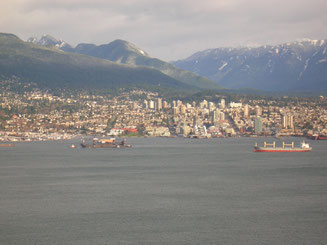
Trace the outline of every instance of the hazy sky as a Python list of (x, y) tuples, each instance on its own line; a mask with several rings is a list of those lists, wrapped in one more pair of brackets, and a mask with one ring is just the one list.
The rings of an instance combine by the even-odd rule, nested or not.
[(0, 32), (13, 33), (25, 40), (29, 37), (34, 36), (39, 37), (43, 34), (49, 34), (57, 38), (61, 38), (74, 46), (80, 43), (90, 43), (101, 44), (108, 43), (116, 39), (123, 39), (133, 43), (153, 56), (167, 61), (186, 58), (195, 52), (210, 48), (237, 46), (255, 46), (265, 44), (278, 44), (303, 38), (318, 39), (327, 39), (327, 0), (321, 0), (48, 0), (0, 0)]

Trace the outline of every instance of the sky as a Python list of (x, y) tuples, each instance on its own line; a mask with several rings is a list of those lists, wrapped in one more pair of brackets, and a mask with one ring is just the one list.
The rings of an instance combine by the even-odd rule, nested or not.
[(82, 43), (106, 44), (116, 39), (122, 39), (130, 42), (147, 52), (150, 56), (167, 61), (171, 61), (186, 58), (196, 52), (211, 48), (249, 46), (254, 47), (262, 45), (286, 43), (305, 38), (314, 39), (327, 39), (327, 0), (322, 0), (0, 0), (0, 32), (11, 33), (25, 40), (33, 36), (40, 38), (44, 34), (48, 34), (58, 39), (62, 39), (73, 46)]

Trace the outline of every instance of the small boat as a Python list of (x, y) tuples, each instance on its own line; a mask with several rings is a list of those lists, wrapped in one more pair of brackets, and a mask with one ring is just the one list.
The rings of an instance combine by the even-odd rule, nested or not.
[(310, 135), (306, 136), (310, 139), (315, 140), (327, 140), (327, 135), (319, 134), (312, 134), (314, 135)]
[(254, 148), (254, 152), (308, 152), (312, 150), (312, 147), (308, 146), (310, 145), (308, 144), (303, 141), (300, 147), (295, 147), (293, 141), (291, 144), (287, 144), (283, 142), (281, 147), (276, 147), (276, 143), (275, 142), (271, 143), (268, 143), (264, 142), (264, 146), (262, 147), (258, 146), (258, 145), (256, 142)]

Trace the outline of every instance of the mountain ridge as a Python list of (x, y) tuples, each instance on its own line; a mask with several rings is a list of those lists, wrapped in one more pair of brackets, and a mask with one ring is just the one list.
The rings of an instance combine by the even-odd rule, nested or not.
[(1, 79), (9, 78), (13, 76), (20, 78), (25, 81), (37, 83), (40, 87), (53, 88), (61, 87), (97, 89), (134, 88), (132, 87), (156, 89), (160, 88), (175, 89), (183, 89), (187, 90), (196, 88), (184, 84), (154, 69), (119, 64), (106, 60), (80, 54), (76, 54), (62, 51), (55, 46), (42, 46), (23, 41), (13, 34), (0, 33), (0, 63)]
[[(61, 42), (53, 42), (52, 40), (52, 44), (64, 51), (69, 52), (77, 53), (108, 60), (120, 64), (126, 64), (136, 66), (142, 66), (152, 68), (158, 70), (167, 75), (188, 85), (198, 87), (202, 89), (222, 89), (222, 87), (215, 82), (207, 78), (198, 75), (189, 71), (180, 69), (169, 63), (156, 58), (149, 57), (149, 54), (140, 48), (133, 44), (124, 40), (118, 39), (106, 44), (98, 45), (87, 43), (82, 43), (78, 44), (75, 48), (69, 47), (71, 48), (64, 47), (60, 48)], [(29, 41), (33, 41), (40, 45), (44, 45), (40, 38), (39, 42), (30, 38)], [(48, 43), (53, 39), (51, 37)]]
[(327, 40), (312, 40), (307, 39), (294, 42), (276, 45), (265, 45), (253, 48), (247, 47), (233, 48), (227, 47), (223, 48), (209, 49), (197, 52), (185, 59), (173, 62), (176, 66), (196, 73), (216, 81), (226, 88), (235, 89), (245, 88), (245, 87), (270, 91), (280, 91), (284, 90), (293, 91), (316, 91), (322, 89), (327, 91)]

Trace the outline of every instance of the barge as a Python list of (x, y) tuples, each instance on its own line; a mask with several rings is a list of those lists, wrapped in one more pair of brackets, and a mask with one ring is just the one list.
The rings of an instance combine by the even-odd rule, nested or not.
[(88, 144), (83, 141), (81, 144), (82, 147), (85, 148), (122, 148), (131, 147), (131, 145), (126, 144), (126, 143), (125, 139), (120, 142), (116, 142), (115, 138), (105, 139), (100, 139), (94, 138), (92, 144)]

